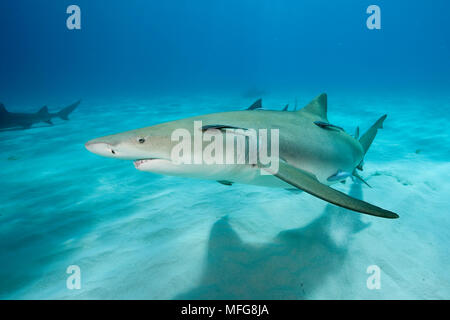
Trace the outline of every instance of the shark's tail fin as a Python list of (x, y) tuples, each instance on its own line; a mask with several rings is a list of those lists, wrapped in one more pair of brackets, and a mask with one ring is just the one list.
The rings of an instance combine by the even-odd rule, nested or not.
[(368, 131), (363, 134), (359, 140), (359, 141), (361, 145), (364, 150), (364, 153), (366, 153), (373, 141), (377, 133), (378, 129), (384, 128), (383, 127), (383, 123), (387, 116), (388, 115), (384, 115), (376, 121), (369, 129)]
[(68, 106), (59, 111), (56, 115), (62, 119), (65, 120), (69, 120), (68, 117), (70, 113), (72, 113), (81, 102), (81, 100), (80, 100), (76, 102), (75, 103)]

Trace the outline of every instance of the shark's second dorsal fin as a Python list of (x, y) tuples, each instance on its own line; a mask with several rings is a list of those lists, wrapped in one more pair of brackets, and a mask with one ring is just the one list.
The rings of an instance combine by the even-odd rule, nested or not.
[(262, 100), (261, 98), (259, 99), (253, 103), (250, 107), (247, 108), (247, 110), (253, 110), (262, 108)]
[(328, 121), (327, 118), (327, 97), (326, 93), (322, 93), (314, 99), (307, 105), (298, 112), (303, 112), (312, 114), (318, 116), (323, 119)]

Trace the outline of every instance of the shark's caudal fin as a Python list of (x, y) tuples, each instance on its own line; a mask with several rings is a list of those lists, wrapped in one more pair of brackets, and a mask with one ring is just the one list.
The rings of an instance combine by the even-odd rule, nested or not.
[(363, 148), (364, 152), (365, 153), (366, 153), (373, 141), (377, 133), (378, 129), (384, 128), (383, 127), (383, 123), (387, 116), (388, 115), (384, 115), (376, 121), (369, 129), (366, 133), (363, 134), (359, 140), (360, 143)]
[(59, 111), (56, 115), (57, 116), (64, 120), (69, 120), (68, 117), (69, 114), (72, 113), (81, 102), (81, 99), (73, 104), (66, 107)]

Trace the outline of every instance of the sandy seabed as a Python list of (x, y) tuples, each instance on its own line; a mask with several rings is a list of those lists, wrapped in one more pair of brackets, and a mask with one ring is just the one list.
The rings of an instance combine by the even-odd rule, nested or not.
[[(334, 93), (329, 95), (328, 119), (352, 133), (358, 124), (364, 132), (381, 114), (388, 113), (384, 129), (380, 131), (366, 157), (362, 174), (373, 188), (349, 181), (336, 185), (338, 189), (400, 214), (400, 219), (388, 220), (359, 214), (336, 207), (304, 193), (296, 193), (285, 190), (243, 185), (224, 186), (215, 182), (163, 176), (137, 171), (130, 162), (98, 157), (84, 150), (84, 143), (92, 138), (198, 114), (243, 109), (253, 101), (239, 96), (225, 99), (221, 95), (157, 97), (134, 100), (127, 97), (113, 103), (91, 103), (87, 97), (67, 122), (55, 120), (55, 126), (39, 125), (27, 130), (9, 130), (0, 132), (0, 297), (4, 299), (283, 299), (450, 299), (450, 249), (450, 139), (448, 130), (450, 97), (368, 97)], [(81, 290), (66, 289), (67, 270), (68, 265), (78, 265), (81, 270)], [(377, 265), (381, 270), (381, 289), (372, 291), (367, 288), (367, 267)], [(292, 95), (267, 96), (264, 102), (268, 109), (281, 109), (286, 103), (294, 100)], [(308, 102), (316, 93), (298, 94), (299, 106)]]

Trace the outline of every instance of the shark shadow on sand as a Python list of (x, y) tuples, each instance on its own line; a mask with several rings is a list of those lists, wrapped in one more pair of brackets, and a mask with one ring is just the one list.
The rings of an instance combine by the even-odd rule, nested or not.
[[(187, 292), (177, 295), (175, 299), (308, 299), (328, 276), (338, 271), (347, 257), (348, 247), (354, 235), (369, 225), (363, 222), (360, 215), (345, 209), (328, 204), (321, 216), (304, 227), (280, 232), (270, 243), (257, 246), (243, 242), (229, 224), (227, 217), (223, 217), (215, 223), (211, 229), (203, 275), (198, 286)], [(357, 199), (362, 197), (361, 183), (354, 183), (349, 194)]]

